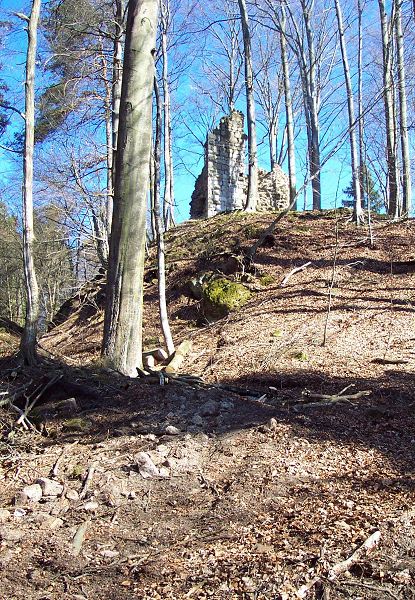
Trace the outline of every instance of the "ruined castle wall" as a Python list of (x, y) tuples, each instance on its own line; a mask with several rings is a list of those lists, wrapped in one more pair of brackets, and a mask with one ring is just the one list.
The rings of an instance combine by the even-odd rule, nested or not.
[[(211, 217), (219, 213), (243, 209), (246, 203), (248, 178), (245, 174), (245, 158), (246, 136), (244, 132), (244, 117), (242, 113), (234, 111), (230, 115), (222, 118), (218, 127), (208, 134), (205, 146), (205, 162), (202, 172), (196, 182), (191, 202), (191, 218)], [(278, 165), (270, 172), (259, 170), (259, 196), (256, 210), (265, 211), (286, 208), (289, 202), (289, 187), (288, 178)]]

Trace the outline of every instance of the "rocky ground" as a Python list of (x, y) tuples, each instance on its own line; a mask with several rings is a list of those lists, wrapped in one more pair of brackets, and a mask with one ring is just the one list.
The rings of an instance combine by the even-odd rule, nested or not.
[[(16, 423), (19, 416), (7, 408), (0, 415), (1, 436), (0, 599), (205, 599), (415, 599), (414, 423), (415, 257), (413, 249), (414, 222), (375, 224), (372, 246), (365, 229), (357, 229), (338, 215), (288, 217), (258, 251), (254, 269), (243, 270), (240, 259), (273, 217), (241, 214), (181, 225), (169, 235), (169, 306), (175, 340), (191, 339), (193, 346), (181, 370), (199, 376), (202, 380), (171, 380), (165, 387), (145, 378), (129, 379), (102, 370), (99, 357), (103, 293), (98, 281), (67, 305), (64, 319), (41, 340), (44, 356), (38, 369), (22, 370), (13, 354), (13, 336), (2, 333), (2, 391), (20, 408), (35, 400), (28, 422)], [(210, 323), (201, 302), (188, 297), (188, 279), (205, 272), (216, 272), (245, 283), (252, 296), (242, 310)], [(146, 272), (146, 346), (159, 344), (153, 258), (151, 254)]]

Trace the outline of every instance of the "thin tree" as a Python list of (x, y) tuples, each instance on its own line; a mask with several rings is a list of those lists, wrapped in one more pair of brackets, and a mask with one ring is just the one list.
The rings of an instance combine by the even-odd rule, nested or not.
[(152, 99), (154, 80), (154, 61), (158, 8), (158, 0), (130, 0), (128, 8), (123, 70), (114, 197), (114, 210), (111, 233), (106, 305), (104, 327), (103, 353), (109, 366), (128, 376), (137, 376), (136, 367), (142, 368), (142, 337), (143, 281), (146, 234), (146, 214), (149, 180), (152, 128)]
[(25, 122), (23, 168), (23, 255), (26, 296), (26, 312), (24, 329), (21, 341), (20, 347), (25, 363), (31, 365), (36, 362), (36, 350), (39, 310), (39, 293), (34, 261), (34, 243), (35, 239), (34, 232), (33, 205), (33, 164), (34, 142), (35, 104), (35, 90), (34, 86), (37, 39), (37, 32), (40, 12), (41, 0), (33, 0), (30, 17), (18, 14), (28, 22), (27, 32), (28, 40), (26, 63), (25, 98)]
[(163, 335), (169, 355), (173, 355), (175, 348), (168, 319), (166, 295), (165, 256), (164, 232), (161, 214), (160, 191), (161, 161), (161, 140), (162, 118), (162, 104), (158, 84), (156, 76), (154, 81), (156, 114), (156, 120), (154, 142), (153, 189), (153, 194), (152, 219), (156, 236), (158, 272), (158, 296), (160, 320)]
[(351, 158), (352, 178), (354, 205), (353, 220), (358, 224), (362, 223), (363, 219), (363, 214), (361, 198), (361, 192), (358, 155), (358, 150), (356, 136), (356, 127), (354, 101), (350, 71), (345, 36), (342, 11), (339, 0), (334, 0), (335, 4), (339, 35), (342, 60), (347, 97), (348, 114), (349, 124), (349, 138)]
[(402, 159), (402, 212), (408, 214), (411, 208), (411, 174), (408, 133), (407, 112), (406, 82), (404, 52), (404, 44), (402, 26), (402, 12), (401, 10), (402, 0), (395, 0), (395, 32), (396, 38), (397, 60), (398, 91), (400, 114), (400, 136)]
[(246, 99), (247, 109), (248, 145), (248, 187), (247, 200), (245, 209), (248, 211), (256, 211), (258, 196), (258, 163), (257, 150), (256, 117), (254, 91), (254, 84), (251, 37), (247, 9), (245, 0), (238, 0), (241, 19), (244, 49)]
[(287, 135), (288, 155), (289, 184), (290, 190), (290, 204), (293, 210), (297, 209), (296, 197), (297, 199), (296, 185), (295, 149), (294, 123), (293, 113), (289, 65), (286, 38), (286, 13), (284, 3), (281, 3), (280, 24), (280, 37), (281, 59), (283, 72), (285, 107)]
[(383, 92), (385, 112), (386, 126), (387, 164), (388, 188), (388, 214), (393, 218), (399, 217), (400, 213), (398, 194), (398, 173), (396, 155), (396, 128), (394, 104), (394, 90), (392, 74), (392, 49), (390, 23), (388, 21), (385, 4), (385, 0), (378, 0), (381, 28), (383, 67)]

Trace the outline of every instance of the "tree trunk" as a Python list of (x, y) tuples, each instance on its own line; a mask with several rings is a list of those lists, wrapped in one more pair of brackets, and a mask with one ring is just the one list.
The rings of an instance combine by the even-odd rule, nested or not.
[(247, 211), (255, 211), (257, 206), (258, 196), (258, 166), (257, 149), (256, 122), (253, 75), (251, 40), (247, 10), (245, 0), (238, 0), (241, 18), (243, 36), (245, 68), (245, 81), (247, 109), (248, 145), (248, 190), (246, 208)]
[(111, 234), (107, 295), (104, 330), (103, 352), (110, 367), (132, 377), (137, 376), (136, 367), (142, 368), (142, 335), (143, 279), (146, 233), (146, 214), (149, 183), (149, 165), (151, 150), (152, 126), (152, 98), (154, 78), (154, 60), (158, 6), (158, 0), (130, 0), (128, 10), (120, 111), (114, 197), (114, 210)]
[(39, 310), (39, 294), (34, 261), (34, 234), (33, 211), (33, 165), (34, 143), (35, 101), (35, 90), (34, 86), (37, 39), (37, 33), (40, 11), (41, 0), (33, 0), (27, 31), (28, 35), (28, 43), (26, 63), (25, 102), (25, 125), (23, 171), (23, 254), (26, 295), (26, 313), (24, 330), (21, 340), (20, 347), (25, 363), (30, 365), (36, 363), (36, 347)]
[(172, 140), (171, 117), (171, 105), (168, 66), (167, 33), (169, 26), (169, 0), (160, 0), (161, 31), (161, 43), (163, 67), (162, 74), (163, 90), (164, 104), (163, 102), (164, 112), (164, 129), (163, 133), (164, 147), (164, 193), (163, 212), (165, 229), (167, 230), (174, 221), (173, 214), (174, 195), (173, 182)]
[(361, 193), (362, 207), (363, 208), (367, 207), (369, 221), (371, 208), (369, 194), (367, 194), (366, 187), (364, 183), (363, 173), (364, 165), (366, 164), (364, 146), (364, 124), (363, 101), (363, 79), (362, 56), (363, 45), (362, 24), (363, 9), (362, 7), (361, 0), (357, 0), (358, 20), (358, 73), (358, 112), (359, 146), (359, 181)]
[(388, 28), (389, 27), (385, 8), (385, 0), (378, 0), (381, 25), (383, 64), (383, 92), (385, 109), (386, 127), (387, 155), (388, 189), (388, 213), (392, 218), (396, 218), (400, 216), (398, 197), (398, 184), (396, 154), (396, 126), (394, 114), (394, 99), (392, 73), (391, 43)]
[(160, 140), (161, 136), (162, 118), (162, 110), (160, 96), (157, 81), (155, 77), (156, 115), (156, 125), (154, 145), (154, 187), (153, 210), (153, 218), (155, 227), (157, 247), (158, 269), (159, 312), (162, 331), (169, 356), (173, 354), (175, 349), (169, 323), (167, 310), (166, 293), (165, 262), (165, 257), (164, 234), (161, 216), (160, 195), (160, 182), (161, 148)]
[(290, 204), (293, 210), (297, 210), (296, 195), (297, 197), (296, 186), (295, 149), (294, 126), (292, 103), (289, 66), (287, 53), (286, 34), (286, 16), (284, 4), (281, 4), (280, 37), (281, 57), (283, 73), (286, 121), (288, 152), (289, 185), (290, 189)]
[[(111, 168), (112, 190), (114, 189), (115, 181), (116, 161), (116, 157), (118, 142), (118, 136), (120, 109), (122, 80), (122, 57), (124, 29), (124, 0), (115, 0), (115, 13), (114, 17), (115, 27), (115, 31), (113, 47), (112, 86), (112, 160)], [(111, 228), (113, 211), (113, 194), (107, 206), (108, 237), (109, 237)]]
[(400, 135), (402, 158), (403, 177), (402, 190), (402, 210), (404, 214), (408, 214), (411, 209), (411, 174), (408, 133), (407, 116), (406, 79), (405, 73), (404, 46), (402, 27), (401, 0), (395, 0), (395, 19), (398, 75), (398, 90), (400, 114)]
[(363, 213), (361, 199), (360, 177), (359, 170), (357, 145), (356, 136), (356, 128), (354, 102), (350, 72), (346, 44), (345, 38), (342, 12), (339, 0), (334, 0), (336, 12), (340, 42), (341, 53), (346, 87), (349, 124), (349, 138), (351, 158), (352, 180), (354, 199), (354, 209), (353, 218), (357, 225), (363, 222)]

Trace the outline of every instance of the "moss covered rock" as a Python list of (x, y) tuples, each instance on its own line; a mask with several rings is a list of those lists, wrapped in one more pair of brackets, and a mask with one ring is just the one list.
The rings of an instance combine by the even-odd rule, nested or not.
[(243, 285), (237, 282), (233, 282), (223, 278), (217, 278), (205, 284), (203, 288), (203, 305), (205, 317), (209, 320), (213, 320), (221, 318), (238, 309), (248, 302), (251, 297), (251, 292)]

